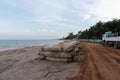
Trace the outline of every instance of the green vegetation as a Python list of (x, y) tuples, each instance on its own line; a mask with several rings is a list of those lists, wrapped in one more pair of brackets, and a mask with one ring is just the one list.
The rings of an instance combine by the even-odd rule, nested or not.
[(83, 54), (87, 52), (86, 51), (84, 47), (79, 45), (77, 47), (77, 51), (79, 54)]
[(58, 44), (70, 43), (73, 41), (71, 40), (63, 40), (63, 41)]
[(85, 50), (82, 46), (78, 46), (78, 51), (81, 52), (85, 52)]
[(117, 34), (120, 35), (120, 19), (114, 19), (114, 20), (106, 22), (102, 22), (100, 21), (98, 22), (94, 25), (90, 27), (90, 28), (83, 31), (79, 31), (78, 33), (74, 35), (72, 32), (70, 33), (69, 34), (65, 39), (72, 39), (76, 38), (81, 39), (101, 39), (103, 34), (108, 31), (112, 31), (112, 32)]
[(73, 39), (77, 37), (77, 35), (74, 35), (72, 31), (70, 34), (69, 32), (69, 35), (64, 39)]
[(72, 52), (70, 53), (72, 57), (72, 62), (80, 62), (84, 61), (84, 59), (79, 57), (81, 56), (79, 55), (84, 55), (86, 53), (86, 49), (85, 51), (84, 47), (80, 46), (76, 47), (78, 48), (77, 56), (76, 53)]
[(101, 44), (102, 44), (102, 40), (95, 40), (91, 39), (93, 40), (89, 39), (85, 39), (87, 40), (82, 40), (90, 43)]
[(73, 58), (73, 62), (82, 62), (84, 60), (82, 58), (75, 56)]

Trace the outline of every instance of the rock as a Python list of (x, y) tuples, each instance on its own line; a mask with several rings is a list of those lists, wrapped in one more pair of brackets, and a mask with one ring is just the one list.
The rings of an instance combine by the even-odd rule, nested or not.
[(70, 43), (74, 44), (72, 45), (78, 45), (78, 41), (74, 41)]
[(43, 49), (42, 47), (40, 51), (47, 51), (50, 52), (48, 51), (53, 52), (60, 52), (64, 51), (65, 52), (69, 52), (73, 50), (78, 43), (76, 42), (78, 41), (74, 41), (70, 43), (66, 43), (54, 45), (49, 45), (43, 47)]
[(58, 45), (54, 45), (44, 46), (43, 50), (44, 48), (44, 52), (45, 51), (57, 52), (61, 52), (62, 50), (61, 45), (57, 44)]
[(59, 58), (71, 58), (71, 54), (70, 53), (60, 52), (39, 52), (39, 55), (42, 56), (50, 57)]
[(44, 48), (42, 46), (39, 50), (39, 52), (44, 51)]
[(77, 48), (76, 46), (73, 52), (75, 53), (79, 52), (78, 46)]
[(46, 56), (39, 56), (40, 60), (45, 60), (46, 58)]
[(59, 58), (47, 57), (45, 58), (48, 60), (53, 61), (66, 62), (70, 62), (71, 60), (72, 59), (67, 59)]
[(53, 61), (57, 61), (66, 62), (71, 61), (73, 56), (77, 55), (78, 49), (77, 44), (79, 44), (75, 41), (72, 42), (59, 44), (55, 45), (51, 45), (42, 47), (39, 51), (40, 59), (44, 60), (45, 59)]
[(64, 43), (62, 46), (64, 52), (69, 52), (73, 50), (74, 50), (75, 47), (76, 46), (71, 43)]

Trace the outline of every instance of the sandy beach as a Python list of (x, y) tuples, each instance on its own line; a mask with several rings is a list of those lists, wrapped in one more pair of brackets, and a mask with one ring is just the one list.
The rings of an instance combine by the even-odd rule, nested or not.
[(41, 46), (35, 46), (31, 47), (27, 47), (18, 49), (8, 50), (0, 52), (0, 80), (65, 80), (69, 77), (73, 77), (77, 75), (79, 75), (79, 71), (80, 71), (79, 67), (77, 63), (69, 63), (57, 62), (44, 60), (40, 60), (38, 54), (39, 50)]

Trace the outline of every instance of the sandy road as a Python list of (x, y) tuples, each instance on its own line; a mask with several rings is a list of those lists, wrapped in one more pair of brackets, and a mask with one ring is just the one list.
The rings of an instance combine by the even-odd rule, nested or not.
[(84, 62), (82, 63), (78, 63), (81, 69), (80, 76), (77, 76), (70, 79), (71, 80), (120, 80), (120, 50), (115, 49), (113, 48), (107, 47), (100, 45), (90, 43), (84, 42), (79, 43), (84, 46), (87, 50), (87, 54)]

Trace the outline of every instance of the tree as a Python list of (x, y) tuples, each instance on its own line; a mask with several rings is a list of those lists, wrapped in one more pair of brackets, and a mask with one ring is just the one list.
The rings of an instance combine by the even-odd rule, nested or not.
[(81, 38), (86, 39), (101, 39), (103, 34), (108, 31), (113, 31), (111, 32), (116, 33), (117, 32), (120, 36), (120, 19), (114, 19), (114, 20), (106, 22), (102, 22), (100, 21), (96, 23), (96, 24), (92, 26), (88, 29), (81, 32)]
[(71, 31), (65, 39), (73, 39), (77, 37), (77, 35), (74, 35), (73, 32), (72, 33)]

